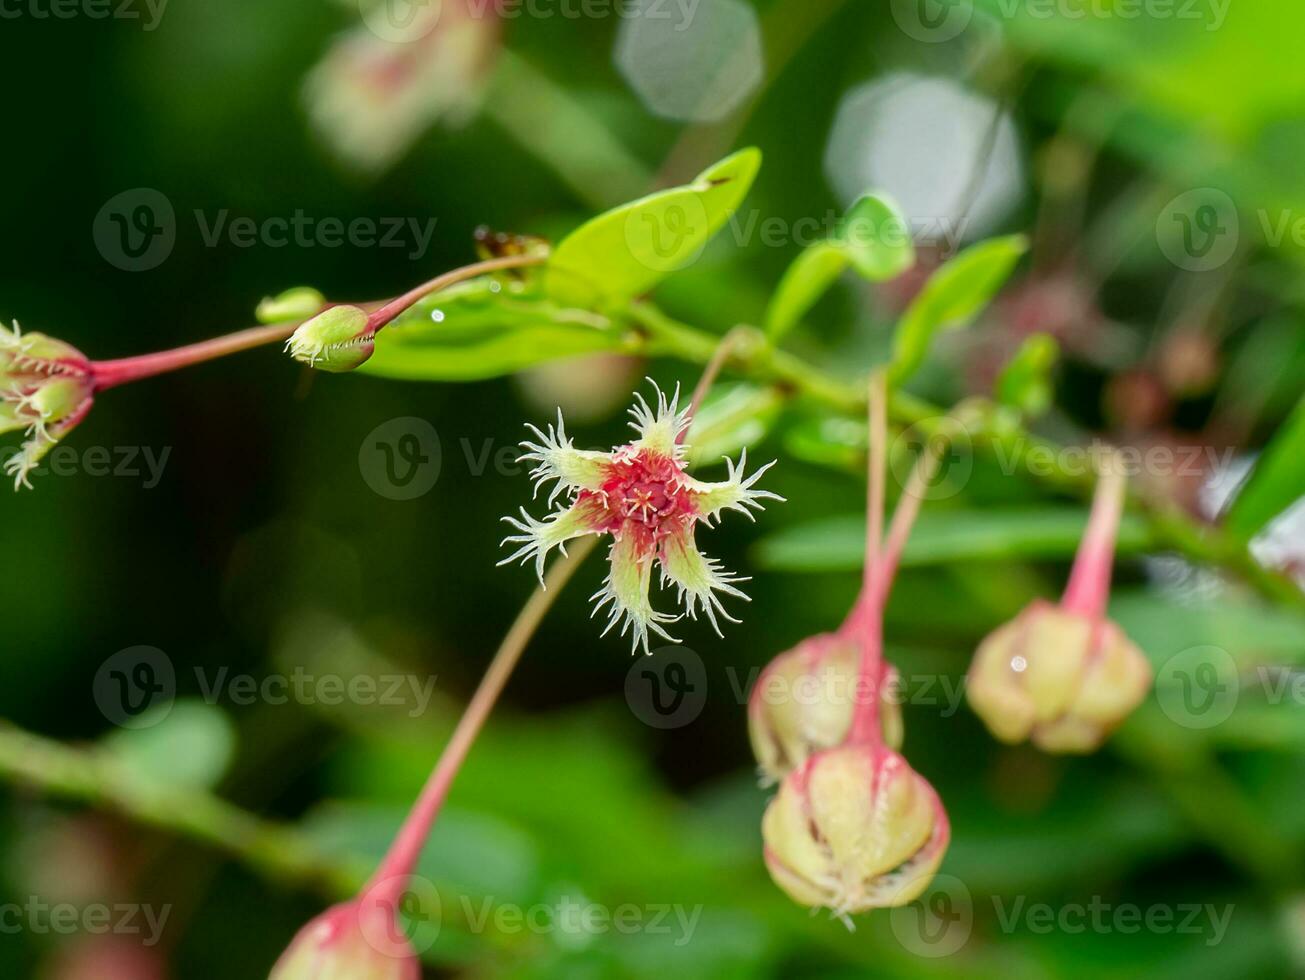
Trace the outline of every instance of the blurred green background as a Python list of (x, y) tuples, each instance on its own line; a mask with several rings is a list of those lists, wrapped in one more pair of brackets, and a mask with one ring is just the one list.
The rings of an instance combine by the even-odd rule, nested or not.
[[(5, 8), (0, 55), (7, 77), (0, 311), (102, 359), (162, 349), (246, 326), (260, 297), (306, 282), (339, 299), (386, 297), (469, 259), (476, 226), (556, 236), (604, 207), (692, 175), (739, 145), (761, 146), (767, 160), (739, 223), (657, 293), (666, 311), (715, 333), (760, 319), (776, 280), (801, 249), (793, 221), (841, 214), (860, 190), (887, 188), (921, 228), (961, 226), (967, 239), (1020, 230), (1032, 235), (1032, 255), (978, 326), (945, 339), (915, 387), (941, 405), (990, 390), (1000, 365), (1031, 331), (1052, 332), (1064, 348), (1053, 409), (1036, 427), (1068, 443), (1098, 431), (1127, 446), (1211, 447), (1199, 470), (1150, 480), (1196, 516), (1214, 518), (1233, 472), (1209, 459), (1242, 458), (1269, 442), (1305, 389), (1299, 221), (1305, 220), (1305, 77), (1298, 68), (1305, 13), (1298, 3), (861, 2), (700, 0), (669, 40), (639, 36), (630, 5), (509, 4), (499, 24), (483, 3), (475, 37), (433, 55), (438, 71), (340, 57), (374, 42), (354, 4), (174, 1), (139, 18), (50, 17), (28, 0)], [(961, 492), (926, 508), (919, 534), (943, 549), (907, 563), (889, 611), (889, 654), (908, 678), (906, 754), (947, 803), (954, 836), (940, 879), (957, 948), (923, 939), (913, 910), (862, 917), (855, 932), (791, 904), (766, 878), (742, 694), (755, 670), (799, 640), (837, 624), (856, 594), (862, 451), (811, 444), (823, 416), (798, 405), (754, 452), (780, 461), (767, 485), (790, 502), (712, 533), (707, 549), (752, 578), (751, 603), (721, 641), (702, 622), (679, 626), (698, 674), (691, 717), (667, 729), (649, 725), (629, 650), (586, 618), (602, 563), (590, 561), (547, 619), (453, 791), (423, 865), (444, 896), (444, 926), (427, 955), (432, 976), (587, 978), (915, 977), (1284, 977), (1305, 971), (1305, 706), (1276, 680), (1305, 660), (1303, 603), (1266, 601), (1229, 577), (1146, 551), (1146, 533), (1127, 534), (1113, 613), (1156, 663), (1161, 689), (1099, 755), (1071, 760), (996, 745), (957, 694), (972, 649), (986, 632), (1062, 585), (1083, 505), (978, 454)], [(294, 826), (344, 867), (365, 867), (382, 851), (533, 579), (526, 569), (497, 569), (501, 517), (529, 501), (526, 475), (492, 460), (562, 403), (580, 445), (621, 442), (624, 406), (644, 375), (693, 384), (692, 365), (611, 358), (460, 385), (317, 375), (266, 349), (105, 394), (67, 445), (168, 453), (161, 477), (93, 475), (85, 462), (4, 499), (2, 718), (34, 733), (108, 753), (117, 777), (209, 789), (260, 817)], [(297, 928), (332, 898), (329, 889), (181, 835), (10, 783), (0, 797), (0, 903), (137, 904), (171, 911), (157, 946), (132, 935), (0, 928), (0, 976), (99, 980), (262, 976)], [(889, 324), (921, 280), (915, 272), (883, 288), (848, 279), (822, 302), (791, 346), (850, 379), (886, 348)], [(286, 703), (208, 692), (219, 678), (293, 673), (435, 677), (429, 707)], [(405, 230), (402, 247), (205, 240), (217, 216), (291, 219), (300, 211), (315, 219), (435, 222), (428, 249)], [(108, 658), (143, 644), (167, 655), (180, 701), (155, 728), (118, 730), (96, 700)], [(439, 434), (439, 479), (414, 501), (373, 491), (360, 453), (379, 425), (422, 418)], [(93, 234), (108, 202), (139, 187), (161, 191), (174, 211), (175, 246), (153, 267), (133, 272)], [(475, 926), (466, 909), (552, 907), (566, 899), (697, 916), (629, 933)], [(1225, 721), (1184, 724), (1170, 658), (1206, 646), (1224, 652), (1241, 690)], [(1224, 239), (1175, 261), (1165, 218), (1193, 190)], [(1301, 522), (1269, 528), (1259, 545), (1289, 572), (1305, 568)], [(1105, 927), (1074, 928), (1074, 908), (1105, 906)], [(1110, 916), (1132, 906), (1158, 924), (1136, 928)], [(1044, 930), (1033, 905), (1071, 916)], [(771, 238), (744, 223), (783, 219)], [(944, 546), (976, 527), (979, 545)], [(382, 84), (376, 104), (349, 102)], [(926, 270), (940, 251), (921, 241)]]

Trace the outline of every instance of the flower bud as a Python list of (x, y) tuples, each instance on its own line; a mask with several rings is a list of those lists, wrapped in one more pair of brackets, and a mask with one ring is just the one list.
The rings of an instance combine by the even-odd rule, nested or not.
[(299, 326), (287, 342), (286, 349), (295, 359), (317, 369), (335, 373), (351, 371), (367, 361), (374, 351), (375, 333), (368, 325), (368, 314), (358, 307), (343, 305), (328, 309)]
[(968, 674), (968, 700), (996, 738), (1012, 744), (1029, 738), (1047, 752), (1085, 753), (1093, 751), (1143, 700), (1152, 682), (1152, 668), (1141, 650), (1112, 622), (1039, 601), (1029, 606), (1014, 620), (993, 632), (979, 646)]
[(38, 333), (22, 335), (16, 324), (12, 331), (0, 327), (0, 433), (24, 429), (27, 437), (20, 451), (5, 463), (6, 474), (14, 476), (16, 486), (30, 486), (29, 475), (54, 445), (83, 419), (91, 407), (95, 390), (92, 364), (82, 353), (66, 343)]
[(924, 891), (942, 860), (950, 835), (948, 818), (932, 786), (896, 752), (877, 744), (858, 743), (820, 752), (784, 778), (779, 791), (766, 810), (762, 826), (766, 863), (774, 882), (801, 906), (827, 907), (840, 916), (909, 903)]
[(277, 296), (265, 298), (257, 307), (256, 316), (260, 323), (271, 324), (289, 321), (304, 320), (317, 314), (328, 303), (322, 293), (310, 287), (297, 287), (283, 292)]
[[(363, 901), (339, 905), (318, 916), (300, 931), (272, 970), (268, 980), (419, 980), (421, 971), (417, 955), (408, 941), (397, 934), (397, 923), (392, 912), (380, 904)], [(375, 942), (373, 936), (386, 936), (385, 942)]]
[[(759, 676), (750, 696), (748, 708), (749, 731), (753, 749), (766, 783), (777, 782), (817, 752), (842, 744), (850, 731), (855, 708), (861, 699), (870, 695), (860, 681), (861, 646), (853, 640), (837, 633), (815, 635), (772, 661)], [(878, 688), (883, 739), (892, 749), (901, 747), (903, 732), (902, 714), (897, 693), (901, 683), (897, 670), (889, 664)]]

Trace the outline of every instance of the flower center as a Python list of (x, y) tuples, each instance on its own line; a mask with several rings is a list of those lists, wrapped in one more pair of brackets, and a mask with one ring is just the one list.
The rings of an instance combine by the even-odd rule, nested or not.
[(603, 488), (609, 519), (614, 526), (633, 525), (656, 541), (666, 537), (682, 526), (693, 512), (693, 500), (681, 483), (682, 464), (670, 457), (643, 453), (620, 456), (613, 464), (610, 475)]

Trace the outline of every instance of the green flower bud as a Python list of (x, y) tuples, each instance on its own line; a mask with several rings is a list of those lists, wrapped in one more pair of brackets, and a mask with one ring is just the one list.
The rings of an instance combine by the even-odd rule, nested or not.
[(281, 293), (277, 296), (265, 298), (257, 307), (256, 316), (260, 323), (269, 324), (308, 319), (323, 309), (327, 304), (325, 297), (317, 290), (310, 287), (296, 287)]
[(933, 788), (897, 753), (881, 745), (861, 743), (819, 752), (783, 779), (779, 792), (766, 809), (762, 827), (767, 867), (777, 885), (800, 905), (826, 908), (841, 916), (909, 903), (924, 891), (942, 860), (951, 833), (947, 815)]
[(1113, 623), (1037, 601), (1011, 622), (995, 630), (980, 644), (969, 671), (967, 692), (970, 704), (996, 738), (1012, 744), (1027, 739), (1048, 752), (1090, 753), (1138, 706), (1151, 686), (1152, 669), (1143, 652)]
[(335, 373), (351, 371), (367, 361), (374, 351), (375, 334), (368, 326), (368, 314), (356, 306), (335, 306), (321, 313), (299, 326), (287, 342), (287, 351), (297, 360), (317, 369)]
[(420, 980), (420, 966), (416, 955), (407, 941), (394, 939), (393, 915), (374, 903), (362, 902), (336, 906), (315, 919), (302, 929), (271, 971), (269, 980)]
[[(860, 675), (861, 645), (842, 634), (822, 634), (803, 641), (798, 646), (774, 659), (759, 677), (750, 694), (748, 708), (749, 733), (754, 752), (766, 783), (777, 782), (816, 753), (843, 744), (850, 731), (856, 705), (871, 693), (864, 690)], [(897, 669), (888, 664), (878, 692), (884, 741), (892, 748), (900, 748), (903, 736), (903, 721), (898, 695), (900, 680)]]
[(16, 324), (12, 331), (0, 327), (0, 434), (23, 429), (27, 436), (20, 451), (5, 463), (6, 474), (14, 477), (16, 487), (31, 486), (29, 476), (48, 452), (83, 419), (92, 406), (95, 389), (92, 364), (79, 350), (63, 342), (37, 333), (22, 335)]

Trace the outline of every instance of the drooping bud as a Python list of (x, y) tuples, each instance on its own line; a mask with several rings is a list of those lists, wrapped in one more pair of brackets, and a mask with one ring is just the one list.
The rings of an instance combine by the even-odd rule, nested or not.
[(949, 821), (934, 788), (895, 751), (872, 743), (859, 743), (819, 752), (787, 776), (766, 811), (762, 824), (766, 863), (774, 882), (801, 906), (828, 908), (839, 917), (908, 903), (924, 891), (942, 860), (950, 838)]
[(1112, 621), (1090, 617), (1039, 600), (1022, 612), (1016, 619), (993, 632), (979, 646), (969, 672), (967, 693), (970, 704), (998, 740), (1013, 743), (1029, 739), (1047, 752), (1090, 753), (1140, 704), (1151, 686), (1152, 669), (1144, 654)]
[(93, 365), (82, 353), (66, 343), (38, 333), (22, 335), (16, 323), (12, 331), (0, 327), (0, 433), (24, 429), (27, 437), (18, 453), (5, 463), (6, 474), (15, 477), (15, 486), (31, 486), (29, 476), (49, 451), (83, 419), (92, 406), (95, 388)]
[(256, 317), (260, 323), (271, 324), (289, 321), (304, 320), (317, 314), (328, 303), (322, 293), (310, 287), (297, 287), (285, 291), (274, 297), (268, 297), (261, 301), (256, 310)]
[(1117, 456), (1104, 459), (1088, 527), (1081, 543), (1064, 597), (1058, 606), (1036, 600), (1013, 621), (997, 629), (980, 644), (969, 671), (967, 691), (970, 704), (997, 738), (1011, 743), (1030, 739), (1045, 751), (1073, 753), (1093, 752), (1145, 697), (1154, 676), (1149, 662), (1118, 626), (1105, 617), (1117, 532), (1123, 505), (1125, 478)]
[(334, 373), (343, 373), (357, 368), (371, 357), (375, 347), (375, 330), (370, 327), (368, 313), (355, 306), (341, 305), (328, 309), (299, 326), (287, 341), (286, 350), (297, 360), (311, 367)]
[(815, 635), (773, 660), (758, 678), (749, 698), (748, 717), (751, 743), (765, 782), (777, 782), (815, 753), (843, 744), (850, 731), (856, 706), (862, 698), (879, 695), (883, 741), (893, 749), (901, 748), (904, 727), (898, 695), (900, 680), (895, 666), (884, 664), (885, 674), (873, 693), (860, 680), (861, 645), (856, 639), (839, 633)]
[(421, 971), (417, 955), (410, 942), (398, 932), (398, 924), (393, 911), (378, 903), (361, 900), (333, 907), (314, 919), (300, 931), (272, 970), (268, 980), (419, 980)]

